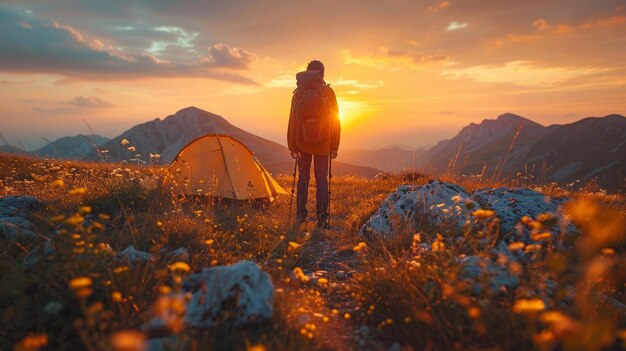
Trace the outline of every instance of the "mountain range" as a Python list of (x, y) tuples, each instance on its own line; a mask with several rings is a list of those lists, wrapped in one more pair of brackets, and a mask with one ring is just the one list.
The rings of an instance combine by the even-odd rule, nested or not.
[[(625, 191), (626, 159), (626, 117), (616, 114), (603, 117), (589, 117), (570, 124), (544, 126), (528, 119), (511, 113), (505, 113), (494, 119), (486, 119), (478, 124), (472, 123), (464, 128), (453, 138), (441, 141), (427, 150), (396, 146), (374, 150), (360, 149), (341, 149), (337, 161), (333, 163), (333, 173), (372, 177), (381, 171), (398, 172), (417, 168), (426, 173), (439, 174), (444, 173), (468, 176), (472, 175), (495, 180), (517, 177), (525, 177), (542, 182), (556, 181), (560, 183), (581, 186), (592, 180), (605, 189), (615, 191)], [(251, 149), (267, 169), (274, 173), (292, 173), (294, 163), (286, 147), (255, 135), (231, 124), (221, 116), (193, 107), (188, 107), (162, 119), (158, 118), (135, 126), (115, 138), (109, 139), (95, 135), (81, 135), (59, 139), (32, 153), (36, 155), (66, 158), (82, 158), (93, 160), (155, 162), (169, 163), (185, 145), (196, 138), (206, 134), (223, 134), (235, 137)], [(20, 149), (3, 144), (0, 152), (11, 153), (26, 153)]]
[(79, 134), (79, 135), (63, 137), (49, 143), (39, 149), (32, 151), (28, 151), (9, 145), (0, 145), (0, 152), (12, 154), (20, 154), (45, 157), (50, 157), (64, 159), (82, 159), (90, 152), (96, 149), (101, 145), (109, 141), (109, 138), (98, 135), (87, 135)]
[(523, 117), (507, 113), (494, 120), (487, 119), (479, 124), (471, 124), (463, 129), (452, 139), (442, 141), (421, 155), (419, 167), (426, 172), (479, 175), (483, 178), (500, 179), (521, 176), (546, 182), (554, 181), (564, 184), (578, 183), (582, 186), (593, 179), (603, 188), (614, 191), (626, 190), (626, 117), (619, 115), (610, 115), (603, 117), (589, 117), (570, 124), (543, 126)]

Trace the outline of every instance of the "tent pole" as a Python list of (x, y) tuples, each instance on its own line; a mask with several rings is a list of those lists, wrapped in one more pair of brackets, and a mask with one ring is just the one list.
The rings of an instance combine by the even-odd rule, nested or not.
[(224, 165), (231, 187), (234, 199), (238, 199), (233, 182), (232, 181), (231, 175), (226, 160), (222, 144), (219, 137), (219, 134), (216, 134), (216, 139), (220, 147), (220, 152), (221, 152)]

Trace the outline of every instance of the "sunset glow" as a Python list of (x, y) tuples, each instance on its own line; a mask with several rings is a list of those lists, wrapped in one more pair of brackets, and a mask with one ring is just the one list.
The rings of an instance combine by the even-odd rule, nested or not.
[[(194, 0), (183, 4), (144, 1), (103, 4), (90, 0), (62, 0), (54, 7), (35, 0), (4, 0), (0, 6), (0, 76), (1, 132), (15, 145), (20, 140), (32, 149), (60, 136), (89, 132), (83, 120), (87, 120), (97, 134), (113, 137), (136, 124), (166, 116), (191, 105), (221, 115), (235, 125), (256, 134), (283, 144), (291, 94), (295, 86), (295, 73), (303, 70), (312, 58), (326, 63), (325, 79), (336, 91), (342, 113), (342, 147), (370, 146), (379, 147), (399, 143), (414, 146), (427, 146), (454, 135), (463, 126), (510, 111), (546, 125), (568, 123), (584, 117), (624, 112), (626, 105), (626, 70), (625, 61), (626, 11), (623, 1), (534, 1), (518, 2), (480, 1), (399, 1), (391, 3), (348, 1), (321, 1), (311, 8), (308, 2), (292, 2), (268, 9), (267, 3), (250, 1), (216, 4)], [(325, 23), (312, 29), (302, 23)], [(305, 14), (303, 18), (294, 18), (293, 13)]]

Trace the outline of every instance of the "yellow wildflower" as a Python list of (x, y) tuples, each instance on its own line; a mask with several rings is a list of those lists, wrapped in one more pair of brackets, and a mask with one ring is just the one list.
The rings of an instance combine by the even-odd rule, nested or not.
[(478, 209), (472, 213), (473, 216), (480, 220), (485, 220), (495, 215), (495, 212), (491, 210)]
[(83, 276), (84, 277), (78, 277), (73, 279), (68, 283), (69, 287), (73, 289), (77, 289), (89, 287), (92, 285), (93, 281), (91, 278)]
[(190, 270), (190, 266), (186, 263), (181, 261), (179, 261), (170, 265), (169, 267), (171, 271), (175, 271), (179, 270), (182, 271), (187, 272)]
[(86, 193), (88, 189), (85, 187), (76, 187), (78, 188), (74, 188), (70, 190), (69, 190), (68, 194), (71, 195), (82, 195)]
[(541, 311), (545, 309), (545, 303), (540, 299), (536, 298), (534, 299), (520, 299), (516, 301), (513, 307), (513, 311), (516, 313), (536, 313)]

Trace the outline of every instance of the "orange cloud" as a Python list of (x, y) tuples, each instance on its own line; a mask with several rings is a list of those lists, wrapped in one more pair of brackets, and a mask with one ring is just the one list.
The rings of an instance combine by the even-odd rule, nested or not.
[(444, 54), (429, 54), (413, 53), (391, 50), (384, 46), (380, 46), (377, 52), (359, 56), (354, 55), (347, 49), (341, 50), (341, 56), (345, 64), (352, 64), (372, 67), (380, 69), (387, 69), (395, 71), (403, 69), (420, 69), (445, 64), (450, 60), (449, 56)]
[(439, 3), (439, 4), (431, 6), (426, 9), (426, 12), (435, 13), (439, 12), (440, 10), (444, 10), (448, 8), (451, 4), (451, 2), (447, 1), (443, 1)]

